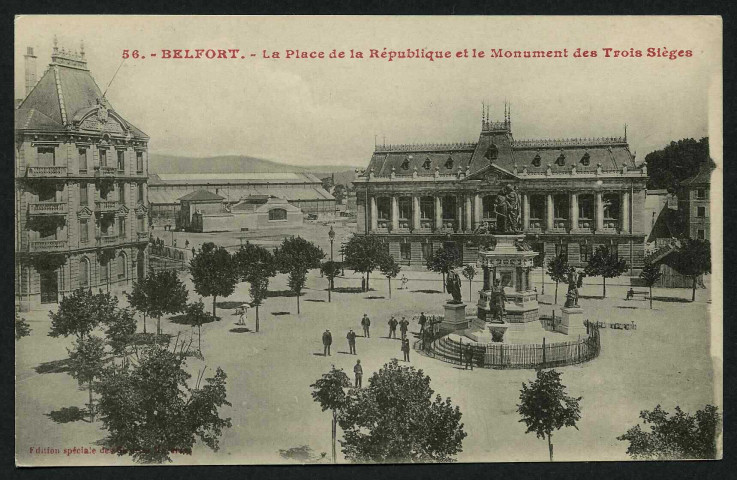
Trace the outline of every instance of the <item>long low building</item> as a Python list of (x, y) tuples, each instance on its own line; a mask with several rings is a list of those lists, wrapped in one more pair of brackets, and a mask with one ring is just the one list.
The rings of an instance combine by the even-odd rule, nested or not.
[(309, 173), (206, 173), (184, 174), (150, 174), (148, 186), (150, 214), (153, 223), (157, 225), (175, 225), (180, 209), (179, 198), (202, 189), (223, 197), (225, 205), (233, 205), (239, 202), (242, 198), (257, 195), (262, 195), (286, 199), (290, 204), (301, 209), (303, 213), (321, 215), (334, 214), (336, 206), (335, 198), (323, 188), (321, 180)]

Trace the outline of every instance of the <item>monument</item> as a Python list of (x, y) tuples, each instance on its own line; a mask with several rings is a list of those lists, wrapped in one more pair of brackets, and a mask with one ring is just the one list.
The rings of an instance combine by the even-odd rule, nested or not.
[(459, 276), (455, 271), (451, 270), (447, 275), (446, 282), (446, 291), (451, 294), (452, 299), (446, 302), (444, 306), (445, 311), (445, 315), (442, 323), (444, 327), (454, 330), (465, 329), (468, 325), (466, 318), (466, 304), (462, 302), (461, 287), (461, 281)]
[(564, 305), (561, 309), (561, 322), (559, 328), (561, 333), (572, 335), (586, 333), (586, 329), (583, 316), (583, 310), (578, 304), (578, 286), (582, 283), (583, 273), (578, 273), (572, 270), (568, 275), (568, 290), (566, 296), (566, 301)]

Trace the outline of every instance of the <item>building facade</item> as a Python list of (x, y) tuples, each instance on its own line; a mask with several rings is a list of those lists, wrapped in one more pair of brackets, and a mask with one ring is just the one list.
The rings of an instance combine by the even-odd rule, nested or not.
[(327, 215), (334, 215), (336, 207), (335, 197), (323, 189), (321, 180), (309, 173), (210, 173), (188, 174), (153, 174), (149, 182), (151, 217), (156, 226), (177, 225), (180, 207), (179, 200), (182, 196), (201, 190), (206, 190), (224, 198), (225, 205), (236, 205), (242, 198), (257, 195), (272, 196), (285, 199), (292, 205), (302, 210), (304, 214)]
[(685, 236), (693, 239), (710, 240), (710, 180), (713, 167), (711, 161), (702, 164), (695, 175), (680, 182), (676, 192), (678, 200), (678, 208), (682, 216)]
[(483, 113), (479, 142), (435, 145), (377, 145), (368, 166), (355, 181), (359, 233), (380, 235), (387, 243), (391, 254), (401, 263), (422, 265), (432, 252), (442, 246), (452, 246), (460, 252), (465, 263), (476, 263), (478, 249), (476, 240), (479, 232), (496, 230), (495, 199), (503, 189), (516, 192), (521, 202), (520, 230), (532, 248), (543, 254), (536, 259), (538, 263), (561, 253), (566, 255), (571, 266), (584, 266), (598, 245), (607, 245), (631, 265), (633, 272), (643, 264), (645, 230), (642, 214), (647, 176), (646, 165), (637, 166), (625, 138), (613, 138), (515, 141), (512, 135), (510, 114), (506, 111), (502, 122), (490, 122), (488, 112)]
[(61, 296), (78, 288), (113, 288), (130, 284), (147, 271), (148, 218), (147, 197), (148, 159), (148, 136), (120, 116), (104, 97), (88, 68), (83, 45), (80, 53), (72, 53), (58, 48), (55, 42), (50, 65), (15, 111), (15, 272), (16, 302), (22, 310), (41, 308), (43, 304), (56, 303)]

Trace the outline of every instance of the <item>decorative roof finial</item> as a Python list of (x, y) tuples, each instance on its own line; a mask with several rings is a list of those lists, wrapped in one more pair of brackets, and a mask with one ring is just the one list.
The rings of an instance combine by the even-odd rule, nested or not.
[(624, 139), (626, 143), (627, 140), (627, 125), (625, 122), (624, 127)]
[(80, 42), (80, 56), (83, 57), (84, 57), (85, 54), (84, 49), (84, 42), (82, 39)]
[(58, 41), (57, 36), (58, 35), (54, 34), (53, 41), (53, 53), (58, 53)]

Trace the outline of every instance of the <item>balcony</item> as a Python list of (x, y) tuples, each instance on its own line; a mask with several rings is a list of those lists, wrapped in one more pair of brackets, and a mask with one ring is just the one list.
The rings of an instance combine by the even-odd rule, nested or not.
[(116, 167), (104, 166), (99, 166), (95, 167), (95, 176), (98, 177), (114, 177), (116, 174)]
[(58, 178), (67, 176), (67, 166), (29, 166), (27, 170), (27, 177), (32, 178)]
[(423, 230), (427, 231), (431, 231), (433, 227), (433, 220), (431, 219), (420, 219), (420, 229)]
[(148, 242), (149, 240), (149, 233), (147, 232), (137, 232), (137, 240), (140, 242)]
[(553, 231), (556, 232), (564, 232), (567, 230), (568, 226), (568, 219), (562, 218), (555, 218), (553, 222)]
[(95, 201), (95, 210), (101, 212), (112, 212), (116, 211), (119, 207), (117, 201), (104, 200), (102, 201)]
[(612, 219), (604, 218), (603, 221), (603, 229), (606, 231), (616, 231), (619, 227), (619, 223), (617, 219)]
[(29, 203), (29, 215), (65, 215), (67, 212), (67, 204), (63, 202), (39, 202), (35, 203)]
[(536, 232), (541, 232), (542, 230), (543, 224), (543, 220), (541, 219), (536, 219), (530, 218), (529, 221), (529, 231)]
[(67, 240), (58, 240), (55, 239), (51, 240), (35, 240), (29, 242), (29, 252), (54, 252), (65, 251), (67, 248)]
[(580, 218), (578, 221), (578, 229), (581, 230), (591, 230), (593, 229), (595, 224), (593, 219)]

